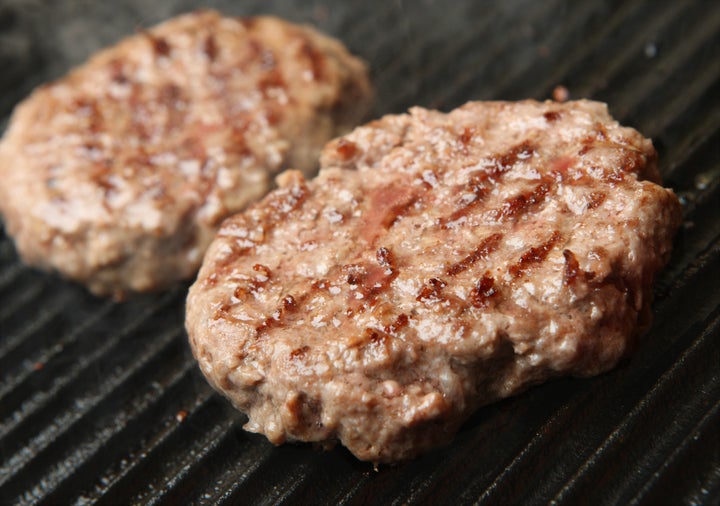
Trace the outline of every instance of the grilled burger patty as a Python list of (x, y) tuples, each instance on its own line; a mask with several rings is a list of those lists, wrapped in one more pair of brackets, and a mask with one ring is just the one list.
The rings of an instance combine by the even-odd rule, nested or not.
[(653, 144), (633, 129), (618, 126), (601, 103), (587, 101), (565, 102), (472, 102), (447, 114), (414, 107), (409, 114), (384, 117), (332, 142), (324, 149), (319, 177), (307, 182), (299, 172), (289, 171), (278, 177), (279, 188), (257, 204), (227, 220), (207, 252), (199, 277), (188, 295), (186, 324), (194, 354), (210, 383), (250, 417), (246, 429), (265, 434), (274, 444), (289, 440), (325, 442), (338, 439), (360, 459), (383, 463), (406, 459), (448, 440), (468, 416), (482, 404), (517, 393), (531, 385), (562, 374), (589, 376), (608, 370), (632, 349), (637, 337), (649, 325), (653, 278), (668, 260), (673, 236), (681, 221), (681, 207), (672, 191), (660, 187)]
[(179, 17), (125, 39), (112, 48), (103, 51), (59, 81), (39, 88), (17, 107), (0, 147), (0, 211), (23, 259), (34, 266), (55, 270), (86, 285), (96, 294), (121, 294), (128, 290), (155, 290), (196, 274), (203, 253), (223, 219), (264, 195), (270, 188), (273, 174), (289, 166), (311, 174), (317, 167), (317, 158), (322, 145), (357, 122), (367, 109), (370, 93), (366, 65), (354, 57), (338, 42), (307, 27), (294, 25), (272, 17), (226, 18), (213, 11), (200, 11)]

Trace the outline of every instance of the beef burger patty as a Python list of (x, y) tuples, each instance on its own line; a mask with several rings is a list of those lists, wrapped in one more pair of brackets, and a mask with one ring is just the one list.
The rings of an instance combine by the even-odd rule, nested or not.
[(358, 458), (385, 463), (409, 458), (447, 440), (477, 407), (558, 375), (591, 376), (610, 369), (632, 349), (637, 337), (649, 325), (653, 278), (668, 260), (673, 236), (682, 218), (675, 193), (660, 186), (653, 144), (633, 129), (618, 126), (602, 103), (588, 102), (472, 102), (447, 114), (414, 107), (409, 114), (384, 117), (331, 142), (324, 150), (319, 177), (307, 182), (299, 172), (289, 171), (278, 177), (279, 188), (257, 204), (227, 220), (207, 252), (199, 276), (188, 296), (186, 325), (194, 353), (210, 383), (250, 417), (246, 429), (265, 434), (272, 442), (341, 440)]
[(161, 288), (197, 273), (204, 251), (223, 219), (269, 191), (273, 175), (288, 166), (310, 173), (316, 169), (318, 153), (326, 141), (353, 126), (366, 111), (370, 95), (366, 66), (336, 41), (308, 27), (294, 25), (272, 17), (228, 18), (210, 10), (179, 16), (101, 52), (59, 81), (41, 87), (17, 107), (0, 147), (0, 211), (23, 259), (31, 265), (59, 271), (65, 276), (84, 283), (96, 294), (117, 294)]

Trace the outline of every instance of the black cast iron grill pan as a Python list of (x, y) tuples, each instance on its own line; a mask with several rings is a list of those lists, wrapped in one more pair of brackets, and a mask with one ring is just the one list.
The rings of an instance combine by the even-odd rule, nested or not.
[[(670, 265), (659, 279), (654, 307), (654, 325), (633, 357), (614, 371), (596, 378), (557, 380), (479, 411), (461, 430), (452, 444), (407, 463), (375, 471), (340, 448), (322, 454), (308, 445), (271, 446), (264, 438), (242, 431), (245, 418), (208, 387), (193, 362), (182, 325), (185, 286), (166, 294), (144, 295), (120, 304), (91, 297), (82, 288), (22, 266), (7, 236), (0, 237), (0, 502), (4, 504), (437, 504), (659, 504), (720, 504), (720, 36), (720, 7), (710, 1), (590, 1), (375, 2), (229, 2), (203, 3), (231, 14), (275, 13), (295, 21), (309, 22), (338, 37), (371, 63), (378, 94), (374, 115), (402, 111), (415, 104), (447, 110), (471, 99), (549, 98), (557, 85), (565, 85), (573, 96), (607, 101), (614, 116), (654, 139), (664, 179), (683, 199), (685, 218)], [(6, 119), (15, 103), (41, 82), (59, 76), (90, 53), (128, 33), (199, 5), (188, 2), (146, 2), (95, 3), (79, 0), (23, 2), (0, 0), (0, 112)]]

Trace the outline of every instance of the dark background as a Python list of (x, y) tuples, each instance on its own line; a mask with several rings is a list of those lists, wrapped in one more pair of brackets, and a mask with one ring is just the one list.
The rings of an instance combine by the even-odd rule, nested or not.
[(654, 325), (632, 359), (597, 379), (560, 379), (479, 411), (451, 444), (409, 463), (375, 470), (340, 448), (322, 454), (308, 445), (271, 446), (264, 438), (242, 431), (245, 418), (206, 385), (190, 356), (182, 323), (185, 286), (169, 293), (141, 296), (121, 304), (91, 297), (82, 288), (20, 265), (10, 239), (0, 234), (0, 503), (211, 504), (332, 503), (351, 504), (413, 503), (566, 504), (720, 504), (720, 3), (713, 1), (601, 1), (597, 0), (409, 1), (164, 1), (0, 0), (0, 130), (4, 128), (12, 107), (36, 85), (60, 76), (98, 49), (175, 14), (203, 6), (238, 15), (271, 13), (316, 26), (340, 39), (370, 63), (378, 97), (371, 117), (420, 105), (447, 110), (472, 99), (550, 98), (555, 85), (565, 85), (573, 96), (607, 101), (615, 117), (655, 140), (665, 183), (679, 192), (685, 208), (685, 223), (677, 239), (673, 259), (657, 284)]

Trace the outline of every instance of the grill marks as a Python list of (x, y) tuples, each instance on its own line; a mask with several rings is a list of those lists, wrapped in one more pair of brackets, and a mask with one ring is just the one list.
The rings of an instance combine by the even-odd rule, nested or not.
[[(387, 247), (380, 247), (376, 252), (377, 265), (367, 262), (361, 262), (345, 265), (336, 269), (335, 276), (344, 276), (344, 282), (350, 286), (347, 315), (349, 317), (356, 313), (365, 311), (375, 306), (381, 295), (389, 290), (390, 285), (399, 273), (396, 263), (395, 255)], [(262, 323), (255, 328), (256, 338), (260, 338), (269, 331), (287, 326), (293, 315), (301, 313), (307, 301), (322, 291), (326, 291), (331, 284), (325, 279), (312, 281), (307, 289), (295, 295), (289, 294), (285, 296), (272, 314), (264, 319)], [(260, 273), (260, 282), (251, 281), (250, 286), (262, 289), (272, 275), (268, 268), (258, 264), (253, 268)], [(385, 332), (392, 334), (408, 325), (408, 316), (401, 314), (394, 323), (388, 325)], [(230, 305), (226, 304), (221, 310), (220, 316), (227, 318), (234, 319), (229, 313)], [(238, 301), (248, 297), (248, 290), (243, 290), (239, 293), (237, 288), (235, 294)]]
[[(489, 169), (471, 174), (468, 183), (461, 201), (462, 205), (447, 217), (440, 220), (440, 227), (447, 229), (451, 228), (463, 218), (481, 206), (494, 187), (500, 183), (504, 175), (519, 163), (536, 155), (536, 147), (527, 141), (515, 146), (505, 154), (496, 156)], [(504, 200), (500, 206), (488, 212), (488, 216), (501, 223), (511, 220), (518, 220), (544, 203), (553, 190), (556, 183), (552, 175), (546, 175), (532, 188)], [(504, 234), (494, 233), (481, 241), (476, 249), (456, 263), (449, 265), (444, 272), (449, 276), (455, 276), (470, 268), (480, 260), (487, 260), (488, 256), (499, 247)], [(510, 266), (508, 270), (513, 279), (521, 277), (531, 267), (542, 263), (555, 245), (563, 238), (557, 230), (548, 241), (529, 250), (521, 256), (517, 263)], [(475, 307), (482, 308), (487, 307), (491, 299), (499, 294), (494, 278), (487, 273), (476, 282), (469, 294), (469, 301)], [(429, 281), (420, 291), (417, 300), (437, 298), (445, 285), (438, 282)], [(592, 197), (590, 205), (596, 207), (602, 203), (604, 196), (597, 195)], [(460, 140), (466, 142), (467, 132), (464, 130)], [(553, 117), (548, 120), (558, 119)]]
[[(442, 229), (449, 229), (482, 205), (494, 186), (498, 185), (504, 176), (519, 163), (536, 155), (536, 146), (526, 141), (513, 147), (507, 152), (493, 157), (491, 164), (483, 170), (471, 174), (466, 185), (457, 189), (457, 193), (462, 194), (457, 208), (448, 216), (440, 218), (438, 222)], [(369, 198), (370, 204), (366, 213), (360, 235), (368, 244), (374, 244), (378, 237), (390, 228), (420, 200), (421, 194), (417, 187), (402, 186), (396, 183), (377, 189)], [(554, 187), (554, 179), (547, 176), (531, 189), (505, 200), (499, 208), (490, 211), (489, 215), (498, 221), (517, 220), (543, 203)], [(504, 234), (494, 233), (482, 240), (474, 250), (462, 259), (446, 267), (444, 275), (455, 276), (465, 271), (481, 260), (487, 260), (488, 256), (499, 247)], [(522, 256), (519, 262), (511, 267), (511, 275), (516, 279), (532, 265), (541, 263), (560, 237), (557, 233), (546, 243), (530, 250)], [(484, 307), (492, 297), (499, 294), (492, 277), (484, 275), (470, 292), (471, 303), (477, 307)], [(419, 290), (416, 301), (442, 300), (441, 291), (448, 284), (439, 277), (433, 277)], [(467, 148), (474, 132), (466, 127), (458, 137), (459, 144)], [(379, 279), (372, 269), (365, 272), (364, 277), (354, 280), (359, 283), (364, 279)], [(364, 288), (359, 295), (374, 297), (375, 289)], [(593, 204), (599, 205), (603, 199), (593, 199)]]
[(252, 269), (257, 273), (254, 278), (248, 280), (246, 287), (237, 286), (234, 292), (234, 296), (239, 299), (245, 297), (250, 292), (256, 292), (262, 289), (273, 277), (272, 271), (266, 266), (262, 264), (255, 264)]
[[(443, 342), (468, 337), (466, 321), (475, 322), (487, 312), (526, 309), (528, 297), (537, 295), (533, 288), (544, 287), (533, 275), (570, 286), (583, 274), (573, 253), (562, 249), (563, 236), (555, 227), (571, 234), (562, 216), (552, 225), (552, 218), (543, 222), (541, 211), (557, 190), (555, 184), (582, 186), (567, 174), (577, 163), (576, 157), (540, 157), (529, 143), (521, 143), (502, 155), (481, 158), (479, 167), (452, 163), (445, 172), (441, 164), (412, 152), (400, 163), (377, 168), (378, 179), (363, 181), (364, 174), (349, 176), (356, 185), (351, 199), (338, 194), (342, 226), (332, 219), (319, 222), (316, 235), (304, 233), (311, 228), (290, 229), (290, 235), (273, 235), (273, 245), (297, 247), (300, 280), (292, 274), (293, 259), (281, 250), (291, 270), (289, 283), (273, 283), (272, 293), (255, 297), (262, 309), (252, 318), (258, 350), (269, 345), (270, 339), (288, 344), (283, 359), (309, 371), (318, 359), (322, 340), (350, 334), (343, 346), (362, 347), (361, 354), (373, 368), (392, 364), (404, 344), (418, 336)], [(262, 224), (271, 215), (273, 222), (298, 219), (315, 223), (332, 198), (340, 178), (333, 174), (313, 198), (304, 207), (305, 195), (316, 190), (302, 190), (305, 183), (281, 182), (283, 197), (261, 208)], [(313, 249), (299, 246), (297, 230), (302, 230), (302, 244), (339, 241), (340, 245), (317, 269), (313, 268)], [(342, 163), (357, 157), (357, 143), (337, 144), (337, 157)], [(481, 222), (462, 228), (450, 223), (468, 215)], [(594, 208), (604, 203), (604, 193), (588, 197), (587, 208)], [(450, 248), (430, 251), (433, 245), (457, 243), (456, 253), (443, 256)], [(392, 249), (401, 254), (427, 252), (427, 259), (407, 256), (398, 261)], [(582, 205), (592, 186), (572, 196)], [(463, 131), (461, 140), (471, 149), (472, 131)], [(439, 319), (437, 327), (425, 326), (425, 314)], [(425, 241), (423, 225), (438, 235)], [(398, 262), (405, 268), (407, 279), (398, 279)], [(419, 248), (414, 249), (409, 241), (420, 239)], [(433, 217), (448, 213), (450, 217), (433, 221)], [(453, 187), (447, 181), (468, 183)], [(283, 293), (286, 286), (292, 286), (292, 294)], [(459, 196), (460, 208), (451, 207)], [(580, 283), (570, 289), (579, 293)], [(284, 273), (283, 265), (272, 269)], [(247, 297), (248, 304), (254, 304), (253, 297)], [(429, 221), (424, 211), (432, 212)]]
[[(326, 292), (330, 284), (349, 285), (349, 290), (341, 291), (347, 299), (345, 317), (350, 318), (375, 306), (399, 274), (395, 256), (387, 246), (376, 249), (376, 263), (364, 261), (339, 266), (324, 279), (313, 282), (306, 291), (286, 296), (277, 307), (255, 330), (258, 338), (272, 329), (284, 327), (293, 314), (302, 312), (301, 306), (320, 292)], [(486, 309), (500, 296), (502, 288), (489, 270), (472, 281), (464, 301), (451, 294), (442, 293), (448, 284), (447, 277), (454, 277), (488, 262), (491, 255), (501, 247), (504, 234), (497, 231), (477, 242), (475, 249), (459, 260), (446, 266), (438, 276), (430, 278), (418, 291), (416, 301), (428, 304), (454, 302), (459, 306)], [(431, 185), (414, 185), (402, 180), (371, 189), (365, 197), (366, 207), (360, 220), (359, 237), (372, 246), (413, 209), (420, 209), (419, 205), (435, 187)], [(515, 146), (505, 153), (494, 156), (486, 167), (471, 174), (467, 184), (455, 189), (461, 194), (460, 207), (438, 222), (442, 229), (451, 229), (458, 220), (478, 209), (495, 187), (518, 164), (537, 155), (536, 146), (526, 141)], [(518, 220), (544, 203), (553, 190), (557, 180), (555, 171), (540, 179), (538, 183), (522, 192), (506, 199), (496, 208), (486, 211), (486, 215), (500, 223)], [(288, 178), (290, 183), (280, 185), (286, 190), (266, 207), (270, 209), (262, 219), (267, 231), (300, 208), (311, 193), (300, 176)], [(527, 250), (514, 264), (509, 265), (508, 272), (512, 280), (518, 279), (531, 269), (540, 266), (563, 237), (556, 230), (548, 240)], [(570, 251), (566, 256), (564, 283), (571, 284), (581, 272), (573, 255)], [(340, 146), (342, 159), (353, 159), (357, 154), (357, 146), (353, 143)], [(597, 192), (589, 196), (588, 209), (600, 206), (605, 199), (605, 195)], [(459, 135), (459, 141), (466, 146), (472, 139), (473, 131), (466, 129)], [(394, 334), (389, 329), (399, 330), (408, 324), (402, 319), (386, 327), (385, 334)], [(330, 297), (339, 293), (331, 292), (322, 296)], [(574, 163), (574, 159), (568, 159), (566, 166)]]
[(481, 204), (486, 196), (490, 191), (493, 183), (489, 181), (489, 177), (484, 172), (471, 175), (468, 185), (469, 193), (472, 197), (463, 197), (460, 203), (460, 207), (451, 213), (449, 217), (444, 217), (440, 219), (440, 224), (442, 228), (451, 228), (453, 224), (466, 217), (470, 212)]
[(562, 239), (562, 235), (556, 230), (547, 241), (536, 247), (533, 247), (520, 257), (518, 262), (510, 266), (508, 270), (513, 278), (518, 278), (531, 268), (538, 265), (543, 262), (556, 244)]
[[(544, 242), (537, 246), (531, 248), (521, 255), (518, 261), (508, 267), (508, 272), (513, 280), (520, 278), (529, 270), (540, 266), (546, 259), (555, 246), (563, 240), (562, 234), (558, 231), (554, 231), (552, 235)], [(484, 239), (474, 251), (458, 262), (447, 267), (444, 273), (449, 276), (455, 276), (471, 268), (480, 260), (488, 261), (490, 254), (499, 248), (503, 237), (499, 232)], [(469, 292), (467, 300), (473, 307), (481, 309), (488, 308), (493, 299), (500, 294), (500, 289), (489, 270), (479, 278)], [(430, 278), (419, 291), (416, 300), (420, 302), (430, 302), (446, 300), (442, 293), (448, 283), (439, 278)], [(568, 250), (564, 250), (565, 268), (563, 280), (566, 286), (571, 285), (580, 273), (587, 279), (590, 275), (579, 268), (579, 264), (573, 253)]]
[(495, 168), (490, 172), (494, 175), (503, 173), (509, 170), (520, 161), (528, 159), (534, 155), (536, 151), (535, 146), (527, 141), (526, 141), (512, 148), (506, 153), (495, 158), (496, 161)]
[[(563, 286), (571, 286), (577, 282), (578, 280), (592, 283), (598, 286), (602, 285), (602, 282), (598, 283), (593, 283), (595, 275), (595, 273), (586, 271), (581, 269), (578, 261), (575, 255), (571, 250), (565, 249), (563, 252), (565, 263), (563, 277)], [(619, 291), (624, 291), (624, 287), (619, 287)]]
[(565, 259), (565, 267), (564, 271), (563, 282), (564, 286), (568, 286), (572, 285), (575, 281), (580, 271), (579, 263), (573, 252), (567, 249), (563, 250), (563, 255)]
[[(518, 162), (530, 159), (536, 154), (536, 147), (526, 141), (515, 146), (505, 153), (494, 157), (489, 167), (482, 171), (478, 171), (470, 175), (469, 181), (465, 188), (459, 189), (458, 193), (474, 196), (473, 198), (461, 197), (458, 208), (448, 216), (440, 219), (440, 225), (444, 228), (449, 228), (459, 220), (463, 218), (480, 205), (488, 194), (501, 180), (502, 176), (512, 169)], [(460, 143), (465, 147), (470, 139), (467, 127), (459, 137)]]
[(466, 270), (478, 261), (482, 259), (487, 259), (490, 253), (497, 249), (503, 236), (501, 233), (495, 233), (483, 239), (475, 250), (458, 262), (450, 265), (446, 268), (445, 273), (449, 276), (454, 276)]
[(562, 116), (562, 112), (558, 111), (548, 111), (543, 115), (547, 122), (551, 123), (556, 121), (560, 119)]
[[(470, 174), (467, 185), (456, 190), (462, 195), (458, 208), (448, 216), (440, 219), (438, 224), (444, 229), (450, 229), (459, 224), (461, 220), (479, 208), (496, 185), (500, 184), (503, 177), (519, 163), (537, 155), (536, 146), (526, 141), (515, 146), (506, 153), (494, 157), (494, 161), (487, 169)], [(499, 222), (518, 220), (544, 203), (553, 190), (556, 183), (551, 174), (542, 178), (538, 184), (528, 190), (503, 201), (499, 208), (490, 210), (488, 215)], [(502, 233), (497, 232), (481, 240), (475, 249), (462, 259), (446, 267), (444, 275), (454, 277), (471, 268), (481, 260), (487, 261), (489, 256), (500, 247), (503, 237)], [(531, 248), (521, 256), (519, 260), (508, 268), (510, 274), (513, 279), (518, 278), (534, 266), (538, 266), (546, 259), (550, 252), (563, 237), (556, 231), (546, 242)], [(478, 308), (487, 308), (493, 299), (499, 295), (500, 290), (491, 274), (487, 271), (471, 288), (467, 299), (472, 306)], [(429, 279), (419, 291), (416, 300), (420, 302), (428, 302), (444, 300), (442, 293), (447, 284), (440, 276)], [(466, 146), (472, 137), (472, 132), (465, 128), (458, 138), (461, 145)], [(598, 207), (604, 200), (604, 195), (593, 195), (588, 208)], [(553, 121), (559, 118), (553, 114), (547, 121)]]
[(492, 212), (495, 218), (501, 221), (509, 219), (517, 218), (521, 215), (528, 212), (543, 202), (550, 191), (552, 184), (549, 180), (545, 180), (536, 186), (530, 191), (518, 195), (510, 198), (503, 202), (502, 206)]
[(388, 355), (389, 351), (388, 347), (392, 339), (399, 336), (401, 331), (409, 325), (410, 317), (404, 313), (400, 313), (392, 323), (385, 325), (382, 329), (369, 327), (364, 328), (359, 337), (352, 341), (352, 346), (364, 347), (367, 352), (377, 355)]

